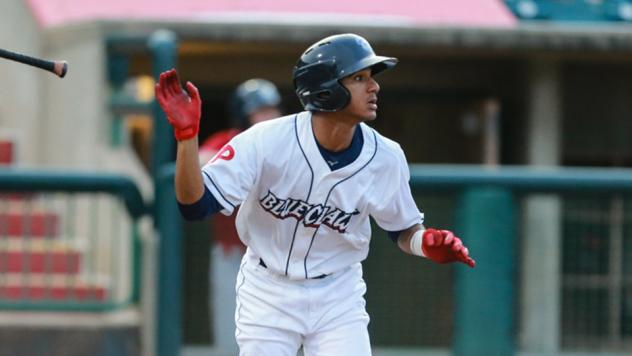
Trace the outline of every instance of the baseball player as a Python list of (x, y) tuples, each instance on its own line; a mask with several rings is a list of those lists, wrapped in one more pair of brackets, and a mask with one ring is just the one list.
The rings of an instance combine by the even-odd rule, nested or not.
[[(211, 246), (209, 271), (210, 281), (210, 301), (209, 306), (212, 311), (212, 326), (214, 345), (218, 349), (230, 351), (234, 350), (237, 346), (234, 339), (235, 321), (234, 317), (236, 296), (234, 287), (241, 260), (246, 248), (239, 239), (235, 226), (235, 220), (236, 212), (228, 216), (221, 214), (216, 214), (212, 217), (211, 228), (213, 239)], [(200, 162), (204, 164), (211, 158), (234, 137), (241, 132), (254, 124), (281, 116), (280, 107), (281, 97), (275, 85), (268, 80), (255, 78), (245, 81), (236, 88), (229, 102), (229, 109), (231, 117), (231, 128), (217, 132), (207, 138), (201, 145), (199, 149)]]
[(302, 345), (305, 356), (354, 355), (371, 355), (367, 326), (369, 321), (365, 306), (361, 261), (367, 257), (371, 233), (369, 217), (373, 218), (405, 253), (423, 256), (438, 263), (459, 262), (474, 267), (475, 263), (460, 239), (449, 231), (423, 227), (423, 215), (415, 205), (409, 186), (409, 171), (404, 153), (396, 142), (382, 136), (365, 123), (377, 118), (379, 86), (373, 76), (396, 65), (398, 59), (376, 55), (367, 41), (356, 34), (342, 34), (325, 38), (312, 45), (302, 54), (293, 71), (293, 79), (296, 92), (306, 111), (257, 124), (233, 138), (200, 170), (198, 163), (197, 132), (199, 124), (201, 103), (196, 87), (188, 81), (184, 92), (174, 69), (163, 73), (156, 87), (157, 99), (167, 115), (178, 141), (175, 178), (176, 196), (183, 216), (188, 219), (200, 219), (218, 211), (227, 215), (240, 205), (236, 221), (239, 237), (247, 247), (236, 282), (237, 306), (235, 313), (237, 341), (241, 355), (295, 355)]

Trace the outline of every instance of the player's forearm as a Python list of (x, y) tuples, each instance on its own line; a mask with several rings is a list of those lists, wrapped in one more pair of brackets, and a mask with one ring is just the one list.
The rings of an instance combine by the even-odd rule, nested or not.
[(408, 254), (413, 254), (410, 245), (411, 239), (416, 231), (424, 229), (424, 226), (420, 224), (417, 224), (401, 232), (397, 241), (398, 247), (404, 252)]
[(175, 186), (176, 199), (183, 204), (191, 204), (197, 202), (202, 196), (204, 192), (204, 185), (202, 175), (199, 167), (198, 148), (198, 141), (196, 137), (186, 140), (178, 141), (176, 163)]

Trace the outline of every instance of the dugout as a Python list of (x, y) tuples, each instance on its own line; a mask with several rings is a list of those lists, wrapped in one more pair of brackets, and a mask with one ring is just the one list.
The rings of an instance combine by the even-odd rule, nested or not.
[[(237, 84), (251, 77), (267, 77), (282, 91), (285, 113), (301, 110), (291, 85), (291, 70), (297, 57), (311, 43), (321, 37), (340, 32), (354, 32), (369, 38), (376, 52), (399, 58), (397, 70), (386, 72), (377, 78), (381, 86), (379, 116), (373, 125), (386, 135), (401, 142), (412, 163), (474, 163), (529, 164), (539, 150), (553, 150), (543, 156), (559, 156), (555, 161), (560, 164), (610, 166), (629, 164), (631, 149), (625, 135), (629, 110), (622, 99), (629, 95), (630, 68), (628, 62), (632, 46), (624, 25), (580, 28), (557, 27), (548, 31), (536, 26), (525, 25), (513, 30), (479, 29), (377, 29), (359, 26), (340, 27), (314, 26), (304, 31), (291, 27), (292, 37), (283, 38), (290, 28), (261, 25), (225, 25), (226, 29), (219, 30), (216, 25), (201, 24), (195, 25), (183, 24), (170, 26), (179, 35), (178, 64), (182, 78), (193, 78), (199, 84), (205, 105), (200, 137), (229, 126), (227, 99)], [(130, 76), (146, 74), (150, 67), (149, 55), (138, 54), (129, 63)], [(452, 138), (449, 146), (436, 150), (444, 137)], [(534, 144), (532, 140), (547, 140), (547, 148), (542, 143)], [(489, 117), (496, 115), (498, 122), (490, 124)], [(585, 140), (589, 135), (599, 135), (593, 140)], [(591, 142), (607, 142), (612, 144), (595, 144)], [(226, 34), (214, 34), (217, 30)]]

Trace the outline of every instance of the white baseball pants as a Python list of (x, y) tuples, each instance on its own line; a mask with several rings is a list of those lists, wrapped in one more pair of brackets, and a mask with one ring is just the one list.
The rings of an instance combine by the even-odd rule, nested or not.
[(367, 289), (362, 277), (362, 267), (360, 263), (323, 278), (298, 281), (292, 281), (283, 276), (273, 274), (246, 254), (243, 259), (236, 285), (237, 307), (235, 312), (236, 328), (236, 339), (240, 349), (240, 356), (296, 356), (301, 344), (305, 356), (330, 356), (334, 355), (355, 356), (370, 356), (371, 350), (367, 327), (369, 322), (369, 317), (366, 313), (364, 295)]

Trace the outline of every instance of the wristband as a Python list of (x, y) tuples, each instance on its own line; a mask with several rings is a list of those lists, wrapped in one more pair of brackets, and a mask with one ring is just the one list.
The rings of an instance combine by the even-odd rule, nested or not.
[(199, 130), (195, 127), (189, 127), (182, 129), (176, 129), (174, 126), (174, 135), (177, 141), (181, 141), (190, 139), (197, 136)]
[(423, 236), (425, 229), (419, 229), (413, 233), (413, 235), (410, 240), (410, 249), (412, 253), (412, 254), (423, 257), (426, 257), (424, 253), (422, 248)]

